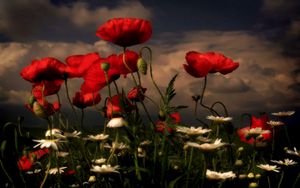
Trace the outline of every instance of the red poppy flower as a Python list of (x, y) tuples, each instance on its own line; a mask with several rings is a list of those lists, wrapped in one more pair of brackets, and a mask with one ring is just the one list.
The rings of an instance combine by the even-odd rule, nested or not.
[[(137, 63), (139, 56), (136, 52), (132, 51), (126, 50), (125, 54), (123, 53), (119, 55), (119, 64), (120, 74), (124, 75), (125, 76), (129, 73), (137, 72), (138, 69), (137, 64)], [(125, 59), (126, 64), (125, 66), (124, 60)], [(123, 57), (124, 56), (126, 57)]]
[(63, 82), (63, 80), (45, 81), (47, 80), (43, 81), (42, 82), (33, 84), (32, 89), (32, 93), (35, 98), (40, 99), (43, 97), (51, 95), (58, 93), (60, 89)]
[[(165, 129), (166, 131), (167, 129), (168, 133), (172, 133), (173, 131), (174, 130), (170, 127), (169, 127), (167, 122), (166, 121), (162, 121), (160, 120), (156, 122), (155, 129), (156, 132), (164, 133)], [(180, 123), (181, 119), (181, 117), (179, 113), (180, 112), (175, 112), (171, 114), (169, 114), (169, 118), (171, 119), (171, 124), (176, 124)]]
[(27, 67), (23, 68), (20, 74), (25, 80), (35, 83), (37, 83), (41, 82), (45, 80), (51, 81), (61, 79), (65, 78), (64, 77), (66, 65), (54, 58), (50, 57), (47, 57), (40, 60), (33, 60), (31, 64)]
[[(245, 128), (238, 129), (237, 133), (240, 138), (240, 140), (249, 144), (253, 144), (254, 140), (254, 138), (247, 138), (247, 134), (246, 136), (247, 131), (251, 129), (252, 128), (262, 128), (262, 130), (271, 130), (271, 128), (267, 123), (267, 122), (269, 119), (267, 115), (265, 114), (258, 118), (257, 118), (254, 116), (251, 117), (251, 122), (252, 122), (251, 126), (243, 127)], [(264, 142), (265, 141), (270, 141), (272, 138), (272, 132), (271, 132), (260, 135), (263, 137), (258, 141)]]
[(49, 153), (49, 150), (47, 149), (42, 149), (32, 152), (29, 153), (27, 157), (27, 155), (22, 156), (18, 161), (18, 166), (21, 171), (27, 171), (31, 169), (33, 165), (35, 159), (37, 160)]
[(96, 53), (89, 53), (85, 55), (74, 55), (70, 56), (67, 58), (66, 59), (67, 66), (66, 71), (68, 75), (68, 78), (81, 77), (83, 77), (86, 73), (89, 68), (96, 60), (100, 59), (100, 58), (99, 54), (95, 52)]
[(115, 80), (117, 80), (120, 76), (119, 64), (119, 60), (117, 55), (114, 54), (106, 58), (102, 58), (94, 62), (90, 67), (86, 73), (83, 78), (84, 82), (81, 86), (81, 91), (88, 93), (98, 92), (99, 90), (103, 88), (107, 85), (107, 81), (106, 79), (104, 70), (101, 69), (101, 64), (104, 63), (109, 63), (110, 67), (107, 73), (108, 81), (110, 83)]
[(139, 87), (135, 87), (128, 92), (127, 98), (133, 101), (138, 101), (136, 102), (143, 101), (145, 97), (144, 93), (145, 93), (147, 89), (140, 86)]
[(109, 20), (104, 24), (97, 29), (96, 35), (104, 40), (108, 41), (120, 46), (125, 47), (143, 43), (147, 41), (151, 37), (152, 33), (152, 27), (150, 22), (146, 20), (142, 19), (134, 18), (116, 18)]
[(116, 115), (117, 116), (124, 114), (122, 113), (130, 112), (131, 110), (132, 104), (121, 95), (116, 95), (111, 98), (107, 98), (106, 107), (106, 117), (111, 118)]
[(224, 75), (229, 73), (238, 68), (239, 64), (239, 63), (234, 62), (229, 58), (226, 57), (222, 54), (213, 52), (201, 53), (200, 53), (193, 51), (186, 53), (186, 58), (187, 64), (183, 65), (186, 71), (191, 75), (198, 78), (207, 76), (208, 73), (214, 73), (219, 72)]
[(73, 98), (73, 104), (77, 107), (82, 109), (87, 107), (90, 106), (98, 104), (100, 102), (101, 98), (99, 93), (90, 93), (76, 92), (75, 96)]
[(27, 171), (31, 169), (33, 164), (31, 160), (26, 156), (22, 156), (19, 160), (18, 163), (18, 168), (22, 171)]

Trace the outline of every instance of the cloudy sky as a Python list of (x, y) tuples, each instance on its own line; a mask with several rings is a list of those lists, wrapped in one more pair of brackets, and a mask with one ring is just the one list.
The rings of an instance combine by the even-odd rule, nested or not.
[[(31, 85), (19, 77), (20, 70), (34, 59), (45, 57), (55, 57), (62, 61), (70, 55), (97, 52), (102, 56), (121, 52), (120, 48), (101, 40), (95, 36), (96, 29), (108, 19), (116, 17), (135, 17), (147, 19), (152, 22), (153, 30), (152, 38), (145, 45), (152, 47), (154, 58), (154, 77), (163, 89), (174, 74), (180, 73), (175, 85), (177, 91), (176, 104), (190, 105), (188, 109), (184, 110), (182, 114), (191, 114), (193, 107), (191, 96), (200, 93), (203, 83), (203, 79), (196, 79), (185, 73), (182, 66), (185, 62), (185, 54), (191, 50), (200, 52), (213, 51), (220, 52), (240, 63), (240, 67), (235, 71), (227, 76), (215, 75), (209, 75), (207, 90), (204, 102), (209, 105), (216, 101), (221, 101), (226, 104), (231, 115), (235, 117), (246, 112), (256, 114), (263, 111), (268, 112), (291, 110), (298, 110), (300, 103), (299, 97), (300, 91), (300, 17), (299, 13), (300, 3), (296, 0), (204, 0), (191, 0), (187, 1), (177, 0), (168, 1), (146, 0), (42, 0), (13, 0), (9, 1), (0, 1), (0, 121), (13, 120), (19, 115), (24, 115), (29, 119), (34, 117), (22, 107), (30, 93)], [(146, 94), (152, 97), (158, 96), (149, 82), (149, 77), (143, 77), (144, 84), (148, 89)], [(117, 82), (127, 90), (133, 86), (130, 79), (121, 79)], [(79, 89), (80, 80), (76, 80), (71, 85), (71, 93)], [(91, 111), (90, 119), (98, 115)], [(105, 90), (100, 92), (103, 99), (106, 94)], [(199, 117), (204, 117), (200, 108)], [(141, 47), (137, 45), (134, 49)]]

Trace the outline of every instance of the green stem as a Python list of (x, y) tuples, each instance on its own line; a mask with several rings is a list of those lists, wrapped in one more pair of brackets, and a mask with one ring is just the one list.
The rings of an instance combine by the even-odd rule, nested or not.
[(162, 100), (164, 100), (163, 94), (162, 93), (155, 81), (153, 76), (152, 61), (152, 51), (149, 47), (145, 46), (141, 48), (140, 51), (140, 56), (142, 55), (142, 51), (145, 49), (148, 50), (149, 54), (149, 59), (150, 71), (150, 75), (152, 82), (160, 95)]
[(227, 118), (228, 116), (228, 111), (225, 105), (223, 105), (225, 104), (220, 101), (216, 101), (216, 102), (212, 104), (211, 109), (213, 109), (216, 104), (218, 104), (222, 106), (224, 110), (224, 112)]
[(201, 184), (201, 188), (204, 188), (204, 183), (206, 178), (207, 164), (207, 160), (206, 162), (207, 159), (205, 153), (204, 155), (203, 153), (204, 157), (203, 171), (202, 178), (203, 178)]
[(214, 114), (219, 115), (215, 110), (209, 107), (204, 104), (203, 103), (204, 94), (206, 89), (207, 81), (207, 76), (205, 76), (204, 83), (201, 95), (200, 96), (200, 105), (203, 107), (207, 109), (213, 114), (216, 113)]
[(187, 170), (187, 175), (186, 188), (190, 187), (189, 186), (190, 170), (192, 162), (194, 149), (192, 146), (189, 160), (189, 162)]
[(279, 181), (277, 188), (280, 188), (281, 186), (284, 175), (284, 171), (282, 171), (280, 180)]
[(273, 157), (275, 146), (275, 129), (273, 125), (272, 130), (273, 128), (272, 139), (272, 148), (271, 155), (271, 159), (272, 161)]
[(77, 123), (78, 121), (77, 114), (73, 104), (72, 103), (69, 92), (68, 83), (68, 79), (65, 79), (65, 83), (66, 93), (67, 99), (71, 107), (76, 120)]
[(83, 130), (84, 116), (84, 110), (82, 107), (81, 112), (81, 119), (80, 124), (81, 130)]
[(288, 133), (287, 126), (284, 126), (284, 128), (286, 136), (288, 143), (289, 147), (291, 147), (291, 143)]
[(271, 184), (269, 175), (267, 175), (268, 187), (271, 188)]
[(296, 188), (295, 187), (300, 177), (300, 173), (299, 172), (293, 184), (292, 188)]
[(44, 187), (44, 185), (48, 176), (51, 165), (51, 157), (50, 155), (49, 160), (46, 171), (45, 176), (40, 186), (40, 188)]
[(4, 166), (1, 159), (0, 160), (0, 165), (2, 169), (2, 170), (7, 177), (10, 182), (13, 188), (14, 186), (15, 188), (13, 180), (11, 178), (4, 167)]

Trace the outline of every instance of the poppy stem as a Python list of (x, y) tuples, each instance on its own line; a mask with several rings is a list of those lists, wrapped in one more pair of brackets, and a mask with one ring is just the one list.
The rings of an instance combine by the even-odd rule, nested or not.
[(208, 109), (212, 114), (216, 113), (214, 114), (219, 115), (215, 110), (209, 107), (204, 104), (203, 103), (204, 94), (206, 89), (207, 81), (207, 76), (205, 76), (204, 81), (204, 83), (201, 95), (200, 96), (200, 105), (205, 108)]
[(152, 51), (150, 47), (146, 46), (145, 46), (141, 48), (140, 51), (140, 56), (142, 56), (142, 52), (144, 49), (148, 50), (149, 54), (149, 60), (150, 72), (150, 76), (153, 83), (155, 87), (159, 93), (161, 97), (162, 100), (164, 100), (164, 97), (161, 91), (155, 81), (153, 77), (152, 61)]
[(69, 91), (67, 79), (66, 77), (65, 82), (66, 92), (67, 98), (69, 102), (69, 104), (70, 104), (74, 115), (76, 119), (76, 121), (78, 121), (77, 114), (75, 109), (73, 105), (69, 94)]

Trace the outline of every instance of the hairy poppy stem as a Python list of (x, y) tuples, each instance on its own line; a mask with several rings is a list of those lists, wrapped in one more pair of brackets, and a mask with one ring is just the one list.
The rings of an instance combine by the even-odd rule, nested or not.
[(215, 113), (217, 115), (219, 115), (215, 110), (209, 107), (204, 104), (203, 103), (204, 94), (206, 89), (207, 81), (207, 76), (205, 76), (204, 81), (204, 83), (201, 95), (200, 96), (200, 105), (205, 108), (209, 110), (212, 114)]
[(65, 83), (66, 91), (67, 98), (69, 102), (69, 103), (71, 106), (71, 107), (76, 119), (77, 122), (78, 120), (78, 119), (76, 111), (73, 105), (69, 94), (69, 90), (68, 86), (67, 79), (65, 79)]

